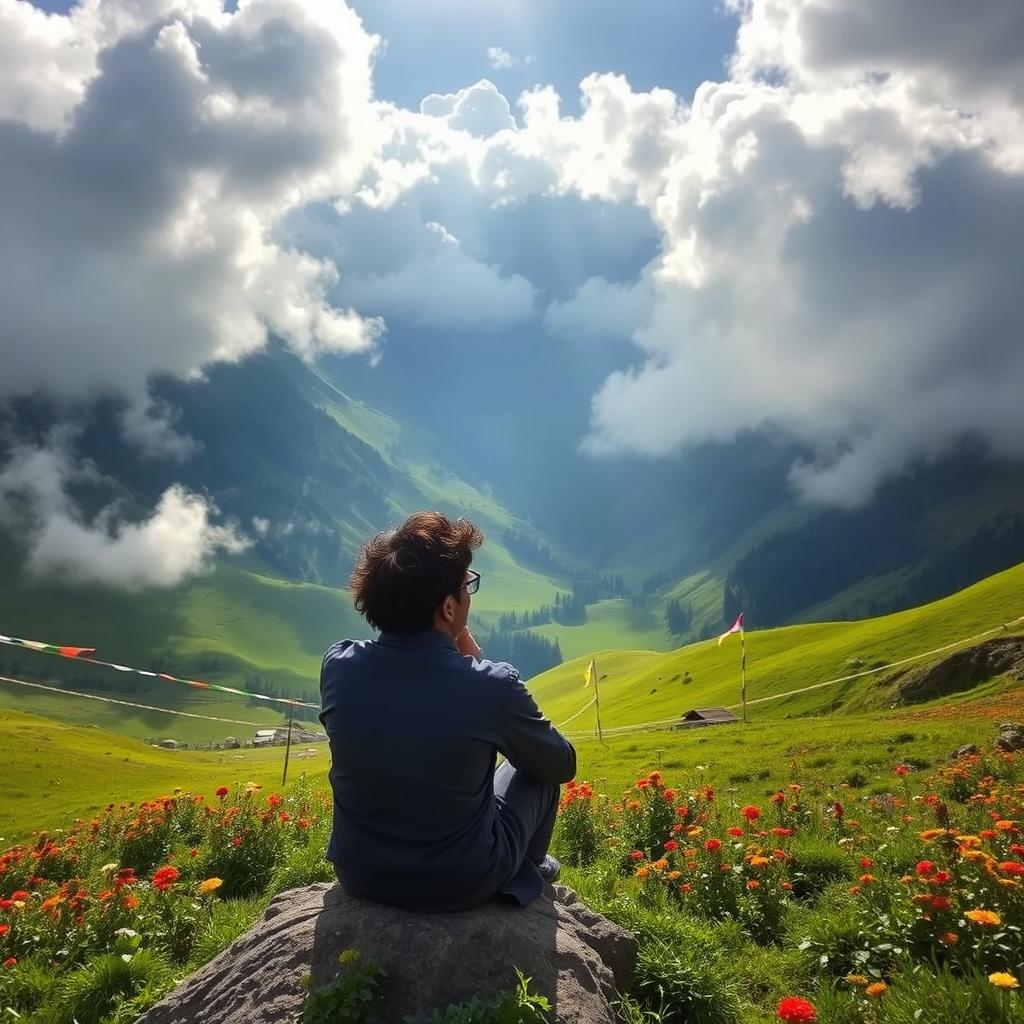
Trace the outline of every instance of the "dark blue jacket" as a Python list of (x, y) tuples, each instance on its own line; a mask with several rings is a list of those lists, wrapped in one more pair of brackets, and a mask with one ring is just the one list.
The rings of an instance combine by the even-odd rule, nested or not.
[(560, 784), (575, 777), (576, 751), (544, 717), (512, 666), (463, 656), (448, 636), (433, 629), (414, 634), (382, 634), (377, 641), (340, 641), (327, 650), (321, 672), (321, 719), (330, 740), (334, 822), (326, 859), (334, 863), (345, 889), (354, 895), (419, 910), (454, 910), (480, 905), (496, 894), (518, 871), (522, 857), (496, 815), (492, 782), (499, 750), (517, 768), (545, 783)]

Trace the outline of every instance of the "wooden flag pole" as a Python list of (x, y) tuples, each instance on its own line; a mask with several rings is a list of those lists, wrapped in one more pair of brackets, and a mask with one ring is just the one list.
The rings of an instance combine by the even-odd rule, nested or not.
[(741, 688), (742, 710), (742, 722), (747, 723), (746, 700), (746, 685), (745, 668), (746, 662), (745, 639), (744, 631), (740, 629), (741, 645)]
[(289, 714), (288, 731), (286, 743), (286, 751), (284, 763), (282, 782), (282, 788), (286, 785), (287, 776), (289, 761), (290, 749), (292, 738), (292, 731), (294, 711), (294, 704), (289, 704)]
[(598, 675), (595, 664), (594, 678), (595, 698), (597, 733), (599, 742), (603, 742), (602, 730), (600, 720), (599, 687)]

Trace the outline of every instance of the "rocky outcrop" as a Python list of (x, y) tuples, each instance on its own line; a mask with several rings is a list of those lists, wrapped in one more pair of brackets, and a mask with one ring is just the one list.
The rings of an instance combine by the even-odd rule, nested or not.
[(1024, 679), (1024, 637), (998, 637), (953, 654), (931, 665), (906, 671), (900, 678), (895, 694), (897, 703), (914, 703), (968, 690), (996, 676), (1009, 672), (1015, 679)]
[(565, 886), (553, 886), (526, 908), (499, 901), (461, 913), (418, 914), (350, 897), (336, 884), (323, 883), (282, 893), (272, 901), (260, 921), (140, 1019), (141, 1024), (285, 1024), (294, 1020), (307, 993), (302, 979), (309, 974), (313, 987), (327, 982), (339, 972), (338, 953), (351, 947), (386, 969), (382, 1017), (384, 1024), (400, 1024), (404, 1016), (480, 996), (486, 998), (516, 986), (515, 967), (532, 979), (530, 988), (548, 997), (553, 1007), (552, 1019), (569, 1024), (614, 1024), (615, 1015), (609, 1003), (629, 982), (636, 947), (632, 935), (588, 908)]
[(1010, 752), (1024, 750), (1024, 725), (1014, 722), (1007, 722), (999, 726), (999, 731), (994, 742), (995, 749), (1004, 752)]

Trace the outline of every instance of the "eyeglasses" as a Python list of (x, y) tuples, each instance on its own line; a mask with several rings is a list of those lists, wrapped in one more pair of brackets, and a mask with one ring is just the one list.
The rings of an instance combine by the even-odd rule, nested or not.
[(473, 570), (468, 570), (469, 577), (463, 584), (468, 594), (475, 594), (479, 588), (481, 578), (481, 574)]

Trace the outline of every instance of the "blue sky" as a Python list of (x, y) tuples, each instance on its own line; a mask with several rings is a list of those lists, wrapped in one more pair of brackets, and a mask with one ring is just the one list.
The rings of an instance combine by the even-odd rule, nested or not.
[[(637, 91), (666, 86), (687, 99), (701, 81), (722, 79), (735, 36), (736, 20), (712, 0), (639, 0), (631, 5), (614, 0), (509, 0), (487, 4), (455, 0), (363, 0), (354, 4), (368, 29), (386, 39), (386, 48), (376, 67), (375, 80), (378, 97), (415, 109), (423, 96), (433, 92), (453, 92), (486, 76), (511, 98), (536, 85), (553, 85), (563, 99), (563, 111), (574, 114), (579, 108), (578, 82), (593, 71), (623, 73)], [(523, 63), (500, 70), (494, 69), (486, 53), (490, 47), (499, 47)]]

